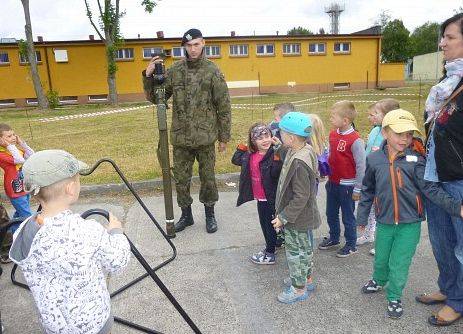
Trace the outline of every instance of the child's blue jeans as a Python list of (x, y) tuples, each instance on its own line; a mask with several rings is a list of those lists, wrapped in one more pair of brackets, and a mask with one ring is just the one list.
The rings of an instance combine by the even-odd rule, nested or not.
[[(19, 218), (23, 219), (23, 220), (32, 215), (32, 213), (30, 207), (30, 195), (28, 194), (17, 198), (10, 198), (11, 203), (15, 209), (15, 214), (14, 212), (13, 218)], [(11, 226), (8, 230), (9, 232), (14, 233), (18, 228), (20, 224), (20, 223)]]
[(344, 235), (346, 240), (346, 244), (352, 248), (356, 247), (357, 236), (356, 225), (356, 219), (354, 213), (355, 207), (355, 203), (352, 196), (354, 186), (349, 186), (336, 184), (330, 181), (327, 181), (325, 186), (327, 195), (326, 210), (327, 221), (329, 226), (330, 239), (334, 242), (339, 242), (341, 229), (340, 230), (339, 209), (341, 209), (342, 217), (342, 221), (344, 225)]

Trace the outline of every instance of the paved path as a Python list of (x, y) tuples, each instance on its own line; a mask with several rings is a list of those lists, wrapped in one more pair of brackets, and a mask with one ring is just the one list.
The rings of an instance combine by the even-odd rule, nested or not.
[[(427, 333), (463, 333), (463, 321), (450, 328), (436, 329), (427, 325), (426, 318), (438, 306), (428, 307), (417, 304), (414, 300), (415, 294), (435, 290), (437, 271), (428, 240), (425, 223), (422, 230), (422, 239), (412, 266), (409, 281), (403, 297), (405, 312), (401, 320), (390, 320), (385, 315), (386, 304), (383, 293), (365, 296), (360, 293), (361, 286), (370, 277), (372, 269), (372, 257), (368, 254), (369, 246), (361, 247), (359, 254), (345, 259), (336, 258), (333, 251), (315, 251), (315, 272), (316, 292), (305, 302), (287, 306), (276, 302), (276, 294), (280, 291), (283, 278), (288, 275), (283, 254), (278, 255), (277, 264), (273, 266), (256, 266), (248, 260), (249, 255), (262, 247), (263, 241), (257, 217), (255, 203), (249, 203), (239, 208), (235, 207), (237, 192), (222, 192), (215, 212), (219, 222), (219, 231), (211, 236), (205, 232), (204, 213), (196, 194), (194, 208), (195, 225), (178, 234), (174, 240), (179, 256), (170, 264), (158, 272), (161, 278), (198, 326), (205, 333)], [(186, 324), (151, 280), (147, 279), (117, 297), (112, 302), (114, 314), (167, 333), (191, 333)], [(153, 226), (138, 204), (134, 204), (131, 198), (122, 195), (116, 198), (103, 196), (92, 199), (84, 198), (74, 209), (79, 212), (94, 207), (108, 209), (125, 220), (127, 233), (154, 266), (170, 255), (169, 248), (154, 230)], [(28, 334), (39, 333), (36, 313), (29, 292), (12, 285), (9, 280), (11, 265), (7, 265), (0, 281), (0, 305), (3, 321), (9, 333)], [(122, 276), (111, 278), (111, 290), (140, 275), (143, 271), (134, 259)], [(144, 200), (157, 218), (163, 223), (163, 203), (161, 197), (144, 196)], [(138, 333), (116, 324), (111, 334)], [(316, 231), (315, 236), (318, 240), (327, 230), (325, 222), (323, 227)], [(324, 211), (324, 190), (321, 186), (320, 209)], [(176, 219), (181, 214), (176, 208)]]

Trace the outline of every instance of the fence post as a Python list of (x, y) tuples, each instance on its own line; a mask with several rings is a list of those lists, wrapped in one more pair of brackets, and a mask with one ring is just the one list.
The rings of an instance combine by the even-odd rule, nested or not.
[(421, 75), (420, 77), (419, 84), (419, 88), (418, 105), (418, 112), (421, 112), (421, 100), (422, 90), (422, 86)]

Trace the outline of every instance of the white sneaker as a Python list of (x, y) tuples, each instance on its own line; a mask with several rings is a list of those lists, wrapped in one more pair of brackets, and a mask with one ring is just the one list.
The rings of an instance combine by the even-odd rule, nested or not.
[(357, 238), (357, 244), (358, 246), (361, 245), (368, 243), (370, 243), (374, 242), (374, 236), (369, 236), (363, 235)]
[(370, 250), (369, 253), (370, 254), (374, 256), (375, 256), (375, 248), (374, 248)]

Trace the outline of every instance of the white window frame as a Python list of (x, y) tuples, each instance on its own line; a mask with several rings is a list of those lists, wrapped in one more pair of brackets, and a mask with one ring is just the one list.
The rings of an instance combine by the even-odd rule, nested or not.
[(229, 48), (230, 56), (233, 57), (247, 57), (249, 54), (249, 45), (247, 44), (231, 44)]
[(54, 49), (53, 52), (54, 52), (55, 62), (60, 63), (64, 63), (68, 62), (68, 55), (67, 50), (63, 49)]
[(301, 44), (299, 43), (284, 43), (283, 46), (283, 55), (301, 55)]
[(95, 95), (88, 95), (88, 101), (91, 102), (103, 102), (108, 101), (108, 95), (106, 94), (99, 94)]
[[(274, 56), (275, 54), (275, 46), (272, 42), (271, 44), (257, 44), (256, 47), (256, 55), (259, 56)], [(263, 52), (259, 52), (259, 48), (262, 47), (263, 47), (264, 51)], [(269, 47), (273, 48), (272, 49), (272, 52), (268, 51)]]
[[(334, 53), (343, 54), (349, 54), (351, 51), (351, 43), (349, 42), (335, 42), (333, 46), (333, 49)], [(339, 44), (340, 48), (341, 49), (337, 51), (336, 49), (336, 45)], [(347, 50), (346, 48), (347, 45)]]
[(2, 61), (1, 58), (2, 60), (1, 56), (0, 58), (0, 64), (9, 64), (10, 62), (9, 55), (7, 51), (0, 51), (0, 56), (3, 55), (7, 55), (6, 56), (7, 61)]
[[(309, 43), (309, 48), (308, 46), (309, 54), (315, 55), (313, 54), (326, 54), (326, 43)], [(315, 51), (310, 51), (310, 49), (311, 45), (315, 45)], [(323, 51), (320, 51), (320, 45), (323, 45)]]
[[(207, 58), (217, 58), (221, 56), (221, 50), (220, 45), (206, 45), (205, 48), (204, 52)], [(212, 54), (211, 52), (212, 50)]]
[[(171, 54), (173, 58), (184, 58), (186, 54), (185, 52), (185, 48), (181, 46), (182, 47), (172, 47), (172, 49)], [(175, 54), (175, 51), (179, 50), (180, 48), (180, 56)]]
[(133, 60), (134, 58), (134, 48), (123, 48), (116, 50), (115, 59), (116, 61), (127, 60)]
[[(20, 64), (28, 64), (29, 62), (28, 58), (25, 54), (24, 57), (20, 52), (19, 54)], [(41, 63), (42, 62), (40, 50), (36, 50), (36, 61), (37, 63)]]
[[(143, 47), (142, 52), (142, 58), (145, 59), (151, 59), (151, 54), (156, 53), (162, 52), (164, 51), (162, 47), (158, 47), (152, 46), (154, 47)], [(147, 56), (146, 57), (145, 51), (149, 51), (149, 55)]]

